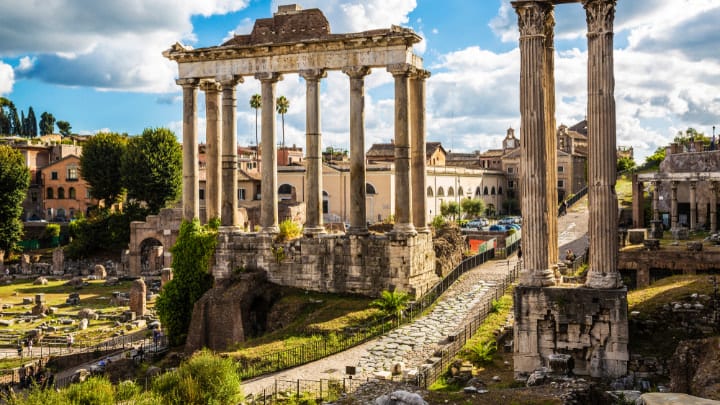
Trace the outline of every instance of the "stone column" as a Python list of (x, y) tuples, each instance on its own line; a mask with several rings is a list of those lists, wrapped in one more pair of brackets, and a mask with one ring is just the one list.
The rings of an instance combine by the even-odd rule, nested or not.
[(690, 230), (693, 231), (696, 229), (697, 223), (697, 212), (696, 205), (697, 207), (696, 193), (697, 181), (689, 181), (690, 197)]
[(583, 0), (583, 5), (586, 11), (588, 31), (588, 113), (589, 217), (589, 234), (590, 248), (589, 270), (586, 287), (607, 289), (620, 288), (623, 284), (617, 268), (618, 252), (618, 204), (615, 190), (616, 178), (616, 118), (614, 94), (613, 25), (616, 0)]
[(218, 80), (222, 86), (222, 193), (221, 216), (221, 225), (224, 227), (239, 227), (239, 220), (237, 188), (238, 177), (237, 148), (237, 135), (236, 112), (237, 106), (236, 85), (244, 80), (240, 76), (226, 75), (218, 78)]
[(208, 222), (211, 219), (221, 217), (221, 186), (222, 182), (221, 157), (222, 146), (221, 141), (222, 120), (221, 113), (221, 87), (219, 83), (212, 81), (206, 81), (202, 83), (202, 88), (205, 93), (206, 107), (206, 183), (205, 196), (206, 218)]
[(644, 221), (644, 183), (638, 180), (638, 175), (633, 173), (632, 178), (632, 213), (633, 219), (632, 228), (642, 228), (645, 226)]
[(554, 28), (555, 24), (553, 6), (548, 3), (544, 23), (544, 64), (543, 71), (545, 106), (545, 124), (547, 171), (547, 193), (548, 259), (549, 266), (557, 263), (560, 258), (558, 240), (558, 191), (557, 160), (557, 142), (555, 118), (555, 90), (554, 67)]
[(261, 81), (262, 112), (261, 123), (262, 164), (261, 195), (261, 215), (260, 222), (262, 234), (275, 234), (279, 233), (278, 219), (277, 161), (276, 128), (276, 106), (275, 91), (277, 82), (283, 78), (279, 73), (258, 73), (254, 77)]
[(395, 82), (395, 120), (394, 124), (395, 170), (395, 222), (393, 230), (394, 235), (416, 235), (412, 214), (412, 188), (410, 168), (410, 140), (409, 99), (409, 77), (412, 73), (413, 67), (407, 64), (392, 64), (386, 69), (393, 75)]
[(425, 109), (426, 79), (430, 77), (430, 72), (425, 70), (419, 70), (416, 75), (411, 78), (412, 99), (411, 100), (411, 116), (412, 120), (411, 125), (411, 167), (412, 188), (414, 196), (412, 204), (414, 225), (417, 231), (425, 233), (430, 232), (428, 225), (427, 201), (426, 190), (427, 186), (426, 181), (426, 167), (427, 163), (426, 148), (425, 115)]
[[(520, 181), (521, 204), (523, 215), (523, 254), (524, 268), (519, 284), (530, 286), (545, 286), (554, 285), (554, 276), (549, 267), (549, 260), (548, 191), (547, 174), (557, 168), (547, 166), (547, 123), (544, 68), (545, 64), (545, 26), (551, 7), (546, 2), (517, 2), (512, 4), (518, 16), (520, 52), (520, 110), (521, 116)], [(557, 257), (553, 257), (551, 261), (556, 262)]]
[(326, 77), (326, 72), (322, 69), (300, 70), (300, 75), (306, 80), (306, 195), (305, 199), (306, 205), (306, 220), (304, 230), (305, 235), (315, 235), (325, 233), (322, 214), (322, 192), (323, 188), (322, 169), (322, 147), (320, 126), (321, 122), (320, 97), (320, 79)]
[(678, 225), (677, 194), (678, 181), (671, 181), (671, 229), (675, 229)]
[(660, 182), (658, 181), (653, 181), (652, 183), (654, 188), (653, 195), (653, 221), (659, 221), (660, 219), (659, 204), (659, 197), (660, 195), (659, 190)]
[(718, 202), (717, 198), (718, 190), (718, 181), (710, 181), (710, 189), (711, 193), (710, 200), (710, 227), (711, 233), (717, 232), (717, 206)]
[(194, 218), (198, 217), (199, 209), (199, 199), (198, 176), (199, 169), (198, 154), (198, 130), (197, 101), (198, 79), (179, 79), (175, 82), (183, 88), (183, 173), (182, 196), (183, 219), (190, 221)]
[(371, 73), (371, 69), (366, 66), (352, 66), (342, 69), (350, 78), (350, 228), (347, 233), (354, 234), (367, 234), (366, 185), (365, 131), (364, 118), (364, 77)]
[(147, 295), (146, 285), (143, 279), (139, 277), (139, 279), (134, 280), (131, 286), (129, 296), (130, 300), (129, 304), (130, 310), (134, 312), (137, 317), (141, 317), (145, 315), (146, 309), (146, 293)]

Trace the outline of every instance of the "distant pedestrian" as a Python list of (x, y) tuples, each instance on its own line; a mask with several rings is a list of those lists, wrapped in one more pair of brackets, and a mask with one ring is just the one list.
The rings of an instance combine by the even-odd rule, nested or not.
[(74, 336), (71, 334), (69, 334), (66, 339), (67, 345), (68, 350), (71, 350), (71, 348), (74, 342)]
[(18, 339), (17, 348), (18, 356), (22, 358), (23, 356), (23, 349), (22, 344)]

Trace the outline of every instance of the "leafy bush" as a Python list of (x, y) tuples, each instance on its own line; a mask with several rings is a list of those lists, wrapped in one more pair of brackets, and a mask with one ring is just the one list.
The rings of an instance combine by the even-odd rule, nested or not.
[(57, 392), (53, 389), (43, 389), (38, 386), (33, 386), (24, 399), (21, 395), (18, 399), (12, 391), (9, 394), (3, 393), (2, 397), (3, 401), (9, 405), (65, 405), (67, 402), (63, 394)]
[(286, 219), (279, 224), (279, 229), (278, 240), (283, 241), (291, 240), (300, 237), (302, 234), (302, 226), (293, 221), (289, 219)]
[(470, 358), (473, 363), (478, 364), (486, 364), (492, 362), (493, 357), (497, 350), (497, 342), (493, 340), (487, 342), (469, 347), (470, 353)]
[(446, 222), (444, 217), (442, 216), (435, 216), (431, 223), (431, 225), (436, 231), (444, 226)]
[(80, 405), (114, 405), (114, 390), (110, 381), (105, 377), (90, 377), (86, 381), (76, 384), (70, 385), (63, 393), (68, 403)]
[(48, 238), (59, 237), (60, 235), (61, 228), (59, 224), (52, 223), (48, 223), (50, 224), (47, 224), (43, 233), (42, 237), (47, 239)]
[(242, 397), (237, 362), (230, 358), (225, 358), (215, 355), (206, 348), (193, 355), (191, 359), (181, 365), (178, 369), (162, 375), (153, 382), (153, 391), (162, 396), (164, 403), (196, 405), (214, 404), (221, 405), (238, 403)]
[(399, 318), (402, 312), (407, 306), (408, 302), (410, 301), (410, 297), (407, 293), (399, 291), (388, 291), (386, 290), (381, 292), (381, 297), (371, 302), (369, 306), (379, 309), (385, 313), (385, 314)]
[(134, 381), (128, 381), (121, 381), (116, 387), (115, 394), (115, 400), (119, 402), (122, 401), (128, 401), (138, 396), (141, 392), (141, 387), (137, 385)]
[(204, 293), (212, 287), (213, 279), (209, 271), (210, 260), (214, 253), (217, 242), (217, 232), (208, 226), (202, 227), (195, 218), (192, 222), (183, 221), (176, 244), (171, 248), (173, 259), (172, 265), (174, 276), (172, 280), (164, 286), (162, 291), (156, 302), (156, 309), (165, 328), (171, 345), (179, 345), (184, 343), (190, 323), (194, 304)]

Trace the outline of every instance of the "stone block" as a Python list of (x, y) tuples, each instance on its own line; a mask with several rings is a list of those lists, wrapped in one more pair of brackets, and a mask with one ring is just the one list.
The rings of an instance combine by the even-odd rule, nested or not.
[(647, 229), (643, 228), (638, 228), (636, 229), (630, 229), (627, 231), (628, 235), (627, 239), (630, 244), (642, 244), (645, 239), (647, 239)]
[(79, 330), (86, 330), (89, 324), (88, 319), (84, 318), (79, 322), (78, 329), (79, 327)]
[(391, 380), (392, 378), (392, 373), (388, 371), (382, 370), (378, 371), (373, 372), (373, 377), (374, 377), (381, 380)]

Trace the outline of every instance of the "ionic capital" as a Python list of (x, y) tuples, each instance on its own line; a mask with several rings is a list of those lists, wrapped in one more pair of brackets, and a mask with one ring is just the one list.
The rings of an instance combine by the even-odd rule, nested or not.
[(416, 72), (417, 68), (409, 64), (405, 63), (399, 63), (397, 64), (391, 64), (387, 66), (387, 71), (395, 77), (402, 76), (408, 77)]
[(412, 78), (418, 80), (425, 80), (431, 77), (431, 72), (427, 70), (423, 69), (416, 69), (414, 74), (413, 74)]
[(347, 66), (342, 69), (342, 72), (349, 76), (352, 79), (362, 79), (369, 74), (370, 74), (371, 70), (368, 66)]
[(225, 88), (230, 87), (234, 87), (238, 84), (244, 82), (242, 76), (227, 74), (229, 75), (221, 75), (217, 76), (215, 80)]
[(582, 4), (586, 11), (586, 18), (588, 30), (588, 35), (594, 34), (609, 33), (613, 33), (613, 24), (616, 4), (617, 0), (582, 0)]
[(552, 16), (553, 7), (551, 3), (536, 1), (531, 2), (513, 2), (512, 4), (518, 16), (518, 24), (521, 38), (529, 36), (542, 36), (546, 35), (546, 30), (548, 23), (548, 19), (552, 20), (551, 24), (554, 26), (554, 19)]
[(261, 72), (255, 74), (254, 77), (258, 80), (262, 82), (274, 82), (281, 81), (283, 78), (282, 74), (275, 72)]
[(198, 86), (199, 80), (195, 78), (181, 78), (183, 79), (178, 79), (177, 78), (176, 83), (184, 88), (194, 88)]
[(216, 81), (210, 80), (204, 80), (200, 82), (200, 89), (204, 91), (205, 92), (216, 92), (220, 91), (222, 87), (220, 83)]
[(317, 81), (327, 76), (327, 73), (325, 69), (308, 69), (304, 70), (300, 70), (298, 74), (307, 81)]

